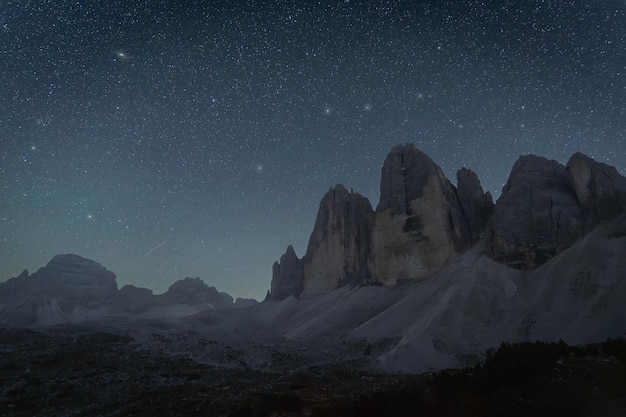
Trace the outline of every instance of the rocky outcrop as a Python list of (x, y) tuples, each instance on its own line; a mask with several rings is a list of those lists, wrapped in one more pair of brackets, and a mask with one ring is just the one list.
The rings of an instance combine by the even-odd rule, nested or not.
[(274, 300), (281, 300), (293, 295), (297, 297), (300, 296), (303, 290), (304, 270), (304, 261), (298, 258), (293, 247), (289, 245), (285, 253), (281, 256), (280, 261), (273, 264), (272, 271), (272, 275), (271, 288), (267, 295), (267, 299)]
[(494, 205), (492, 197), (489, 192), (485, 193), (476, 174), (468, 168), (462, 168), (457, 171), (457, 193), (463, 214), (468, 223), (470, 235), (469, 240), (470, 245), (476, 243), (481, 238), (494, 209)]
[(566, 167), (568, 177), (576, 196), (580, 209), (585, 231), (591, 230), (596, 224), (608, 222), (626, 211), (626, 178), (620, 175), (614, 167), (595, 161), (591, 158), (581, 153), (576, 153), (569, 160)]
[(525, 270), (534, 269), (572, 244), (584, 233), (580, 209), (566, 170), (564, 166), (555, 161), (532, 155), (520, 157), (514, 166), (495, 208), (489, 233), (489, 253), (496, 260), (516, 268)]
[(309, 240), (306, 254), (304, 258), (304, 296), (323, 294), (343, 285), (360, 283), (371, 279), (369, 264), (371, 260), (371, 238), (374, 222), (374, 212), (367, 198), (338, 184), (329, 190), (321, 200), (314, 228)]
[(391, 284), (401, 281), (423, 278), (439, 270), (442, 266), (455, 259), (458, 253), (470, 245), (472, 240), (470, 226), (465, 217), (454, 186), (448, 181), (443, 172), (431, 159), (412, 144), (393, 147), (383, 164), (380, 190), (381, 198), (376, 210), (376, 216), (373, 238), (374, 259), (373, 263), (374, 279)]

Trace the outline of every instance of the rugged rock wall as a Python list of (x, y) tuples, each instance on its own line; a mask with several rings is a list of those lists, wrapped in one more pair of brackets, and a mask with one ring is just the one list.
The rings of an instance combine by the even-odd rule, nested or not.
[(374, 223), (374, 212), (367, 198), (353, 191), (348, 191), (343, 185), (339, 184), (329, 190), (321, 200), (314, 228), (309, 240), (306, 254), (304, 258), (304, 296), (314, 295), (326, 293), (340, 286), (352, 283), (358, 283), (371, 279), (369, 267), (371, 259), (371, 236)]
[(585, 232), (600, 223), (605, 223), (626, 212), (626, 178), (620, 175), (614, 167), (595, 161), (582, 153), (576, 153), (569, 160), (566, 167), (569, 180), (574, 190), (581, 211)]
[(462, 168), (457, 171), (457, 193), (465, 219), (467, 220), (470, 234), (469, 239), (469, 243), (474, 244), (481, 238), (494, 209), (494, 205), (492, 197), (489, 192), (485, 193), (476, 174), (468, 168)]
[(272, 271), (272, 275), (271, 288), (267, 295), (267, 299), (274, 300), (282, 300), (292, 295), (296, 296), (300, 296), (303, 290), (304, 272), (304, 261), (298, 258), (294, 250), (293, 246), (289, 245), (285, 253), (281, 256), (280, 261), (273, 264)]
[(572, 244), (599, 224), (607, 222), (626, 212), (626, 179), (612, 167), (595, 161), (580, 152), (571, 157), (566, 167), (556, 162), (532, 155), (520, 157), (514, 166), (491, 219), (488, 239), (490, 255), (496, 260), (518, 269), (529, 270), (536, 268)]
[(380, 186), (381, 198), (376, 210), (376, 218), (372, 241), (374, 253), (373, 261), (374, 279), (391, 284), (401, 281), (425, 277), (435, 272), (447, 263), (455, 259), (458, 253), (471, 244), (471, 234), (470, 225), (464, 216), (455, 188), (447, 179), (442, 171), (427, 155), (415, 148), (413, 144), (394, 147), (384, 161)]
[(534, 269), (570, 246), (597, 225), (608, 222), (626, 212), (626, 179), (613, 168), (579, 153), (572, 156), (566, 167), (556, 162), (532, 155), (519, 157), (495, 206), (490, 194), (484, 192), (475, 173), (464, 167), (457, 172), (458, 186), (454, 187), (435, 163), (412, 144), (395, 146), (383, 163), (380, 190), (380, 201), (374, 213), (365, 198), (338, 185), (327, 193), (322, 200), (306, 254), (302, 260), (298, 259), (292, 248), (274, 265), (272, 287), (268, 298), (281, 299), (291, 295), (306, 296), (326, 293), (342, 285), (377, 282), (390, 285), (431, 276), (469, 247), (479, 242), (484, 246), (486, 253), (497, 261), (522, 270)]

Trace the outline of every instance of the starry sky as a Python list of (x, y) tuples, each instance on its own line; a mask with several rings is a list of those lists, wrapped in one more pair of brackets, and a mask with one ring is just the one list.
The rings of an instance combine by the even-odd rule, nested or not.
[(497, 197), (518, 155), (533, 153), (565, 163), (576, 150), (626, 172), (626, 53), (626, 3), (622, 0), (382, 1), (180, 1), (150, 0), (120, 1), (0, 0), (0, 282), (28, 269), (32, 273), (58, 253), (74, 253), (96, 260), (117, 274), (119, 285), (132, 284), (162, 292), (176, 280), (195, 275), (232, 296), (262, 299), (270, 285), (272, 264), (291, 243), (300, 257), (304, 254), (321, 196), (338, 182), (378, 203), (380, 168), (392, 145), (413, 142), (437, 162), (454, 184), (456, 169), (464, 165), (476, 171), (484, 187)]

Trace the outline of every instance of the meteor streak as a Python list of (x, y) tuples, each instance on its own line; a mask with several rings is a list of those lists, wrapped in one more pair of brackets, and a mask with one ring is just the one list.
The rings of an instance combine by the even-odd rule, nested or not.
[(157, 249), (164, 245), (167, 242), (165, 241), (161, 242), (160, 244), (153, 248), (149, 250), (146, 254), (147, 257), (149, 255)]

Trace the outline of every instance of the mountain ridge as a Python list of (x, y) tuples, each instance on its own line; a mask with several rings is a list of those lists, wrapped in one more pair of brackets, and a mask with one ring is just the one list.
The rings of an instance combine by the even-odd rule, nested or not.
[[(466, 167), (457, 171), (457, 186), (453, 185), (434, 161), (411, 143), (393, 146), (381, 168), (380, 200), (371, 220), (369, 212), (350, 215), (337, 207), (350, 204), (346, 196), (338, 200), (336, 189), (346, 189), (341, 183), (334, 187), (322, 198), (317, 218), (337, 218), (336, 224), (374, 224), (368, 228), (361, 228), (358, 236), (340, 228), (330, 231), (327, 225), (316, 221), (310, 238), (343, 232), (343, 240), (325, 255), (310, 246), (301, 261), (292, 250), (288, 268), (296, 268), (290, 292), (277, 293), (269, 291), (268, 298), (277, 301), (293, 294), (297, 297), (323, 294), (345, 285), (371, 284), (396, 285), (425, 278), (434, 274), (472, 247), (479, 244), (492, 259), (520, 270), (534, 270), (570, 246), (596, 227), (626, 213), (626, 179), (612, 166), (598, 162), (579, 152), (572, 155), (566, 165), (532, 154), (520, 156), (514, 165), (500, 196), (494, 205), (490, 192), (485, 193), (476, 174)], [(340, 269), (305, 270), (299, 263), (315, 257), (323, 264), (340, 265)], [(358, 267), (354, 267), (354, 245), (345, 243), (357, 239), (366, 250)], [(280, 288), (282, 276), (273, 273), (272, 285)], [(367, 198), (361, 196), (363, 206), (369, 206)], [(335, 208), (328, 208), (329, 199), (334, 200)], [(303, 290), (316, 285), (317, 292)], [(276, 262), (277, 271), (281, 269), (281, 262)]]
[(162, 315), (177, 316), (191, 314), (206, 309), (227, 309), (253, 305), (252, 300), (240, 299), (235, 300), (228, 294), (219, 292), (213, 287), (208, 286), (199, 278), (187, 278), (174, 282), (165, 293), (156, 295), (149, 289), (127, 285), (118, 290), (116, 275), (95, 261), (73, 254), (54, 255), (49, 263), (31, 275), (26, 269), (18, 276), (0, 284), (0, 324), (15, 326), (45, 326), (66, 323), (76, 323), (116, 315)]

